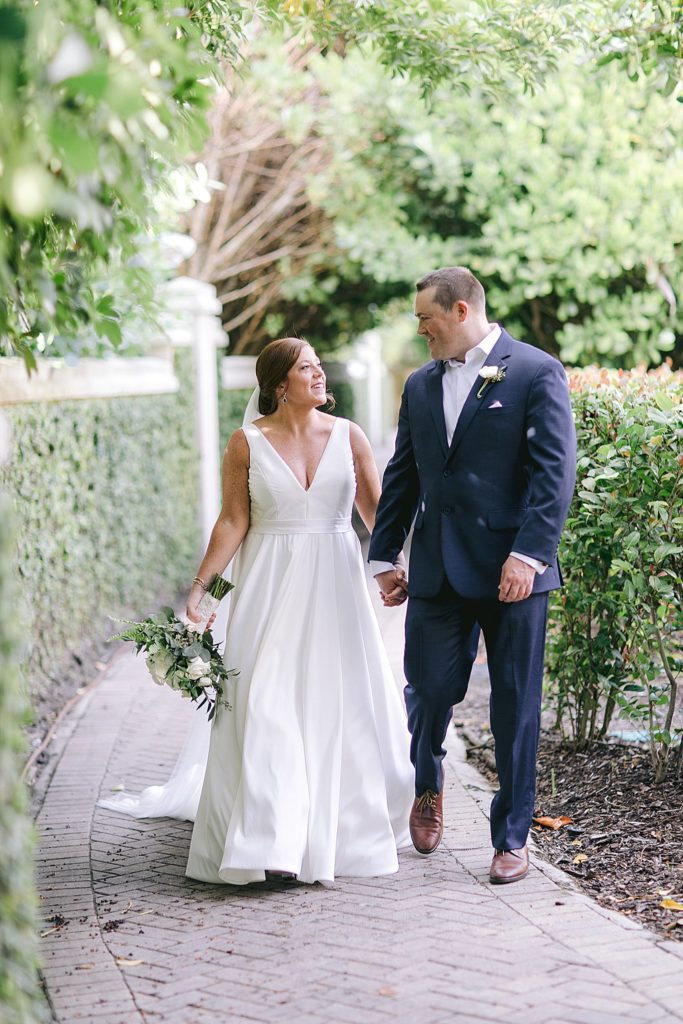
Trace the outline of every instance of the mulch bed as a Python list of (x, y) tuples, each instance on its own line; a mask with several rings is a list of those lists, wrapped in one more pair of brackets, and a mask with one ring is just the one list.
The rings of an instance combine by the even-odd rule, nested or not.
[[(539, 747), (536, 816), (571, 818), (571, 823), (555, 830), (535, 825), (532, 832), (540, 855), (568, 873), (583, 890), (608, 909), (617, 910), (670, 939), (683, 941), (683, 911), (661, 907), (662, 901), (670, 898), (683, 904), (683, 779), (671, 775), (661, 784), (655, 786), (647, 749), (638, 744), (598, 743), (579, 753), (549, 730), (544, 729)], [(491, 738), (488, 729), (488, 682), (483, 672), (475, 673), (466, 701), (456, 710), (457, 724), (468, 745), (468, 756), (493, 783)]]

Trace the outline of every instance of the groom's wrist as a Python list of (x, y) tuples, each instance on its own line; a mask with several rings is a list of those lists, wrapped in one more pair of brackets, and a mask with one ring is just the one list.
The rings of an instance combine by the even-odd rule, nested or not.
[(370, 560), (369, 563), (371, 573), (374, 577), (385, 572), (393, 571), (395, 567), (393, 563), (391, 562), (379, 560)]
[(510, 551), (511, 556), (533, 567), (538, 574), (542, 575), (548, 567), (547, 564), (531, 556), (514, 551)]

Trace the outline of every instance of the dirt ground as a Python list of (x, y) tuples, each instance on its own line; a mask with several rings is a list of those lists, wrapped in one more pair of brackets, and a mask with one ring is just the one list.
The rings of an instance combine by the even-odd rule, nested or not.
[[(571, 822), (556, 830), (535, 824), (533, 834), (538, 850), (546, 859), (571, 875), (581, 888), (606, 907), (620, 911), (666, 937), (683, 941), (683, 779), (671, 776), (663, 783), (655, 786), (647, 749), (641, 744), (610, 741), (593, 745), (590, 749), (579, 753), (563, 742), (548, 728), (544, 727), (539, 748), (536, 817), (568, 817)], [(495, 783), (493, 768), (493, 744), (489, 727), (489, 684), (483, 664), (475, 669), (466, 700), (455, 709), (454, 719), (468, 746), (468, 757)], [(681, 910), (661, 905), (667, 899), (681, 905)]]

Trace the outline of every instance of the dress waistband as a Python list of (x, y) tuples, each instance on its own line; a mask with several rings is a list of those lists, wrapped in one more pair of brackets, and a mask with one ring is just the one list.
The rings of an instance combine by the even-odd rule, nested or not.
[(296, 534), (327, 534), (347, 532), (352, 529), (351, 517), (317, 519), (313, 518), (303, 519), (284, 519), (270, 520), (262, 519), (253, 521), (250, 527), (250, 532), (257, 534), (275, 534), (279, 535)]

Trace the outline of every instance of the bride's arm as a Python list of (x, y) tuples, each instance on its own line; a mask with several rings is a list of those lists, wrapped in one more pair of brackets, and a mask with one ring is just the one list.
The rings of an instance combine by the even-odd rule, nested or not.
[[(197, 577), (201, 579), (208, 585), (218, 573), (222, 573), (235, 554), (248, 530), (250, 518), (248, 482), (249, 458), (249, 446), (243, 431), (239, 429), (231, 436), (223, 458), (222, 471), (223, 495), (221, 511), (212, 531), (206, 552), (197, 573)], [(190, 592), (187, 607), (187, 615), (193, 621), (198, 621), (196, 608), (204, 593), (203, 588), (195, 582)]]
[[(350, 422), (350, 440), (353, 456), (356, 479), (356, 495), (355, 502), (359, 513), (369, 532), (374, 530), (376, 512), (381, 492), (381, 486), (379, 476), (372, 449), (369, 442), (360, 427), (356, 423)], [(406, 577), (406, 565), (402, 551), (397, 557), (395, 564), (401, 571), (401, 576)], [(400, 589), (404, 589), (403, 583)]]
[(356, 423), (350, 422), (350, 441), (353, 457), (356, 480), (356, 489), (355, 504), (364, 523), (370, 533), (374, 528), (376, 511), (381, 491), (381, 486), (379, 476), (372, 449), (368, 440), (361, 428)]

